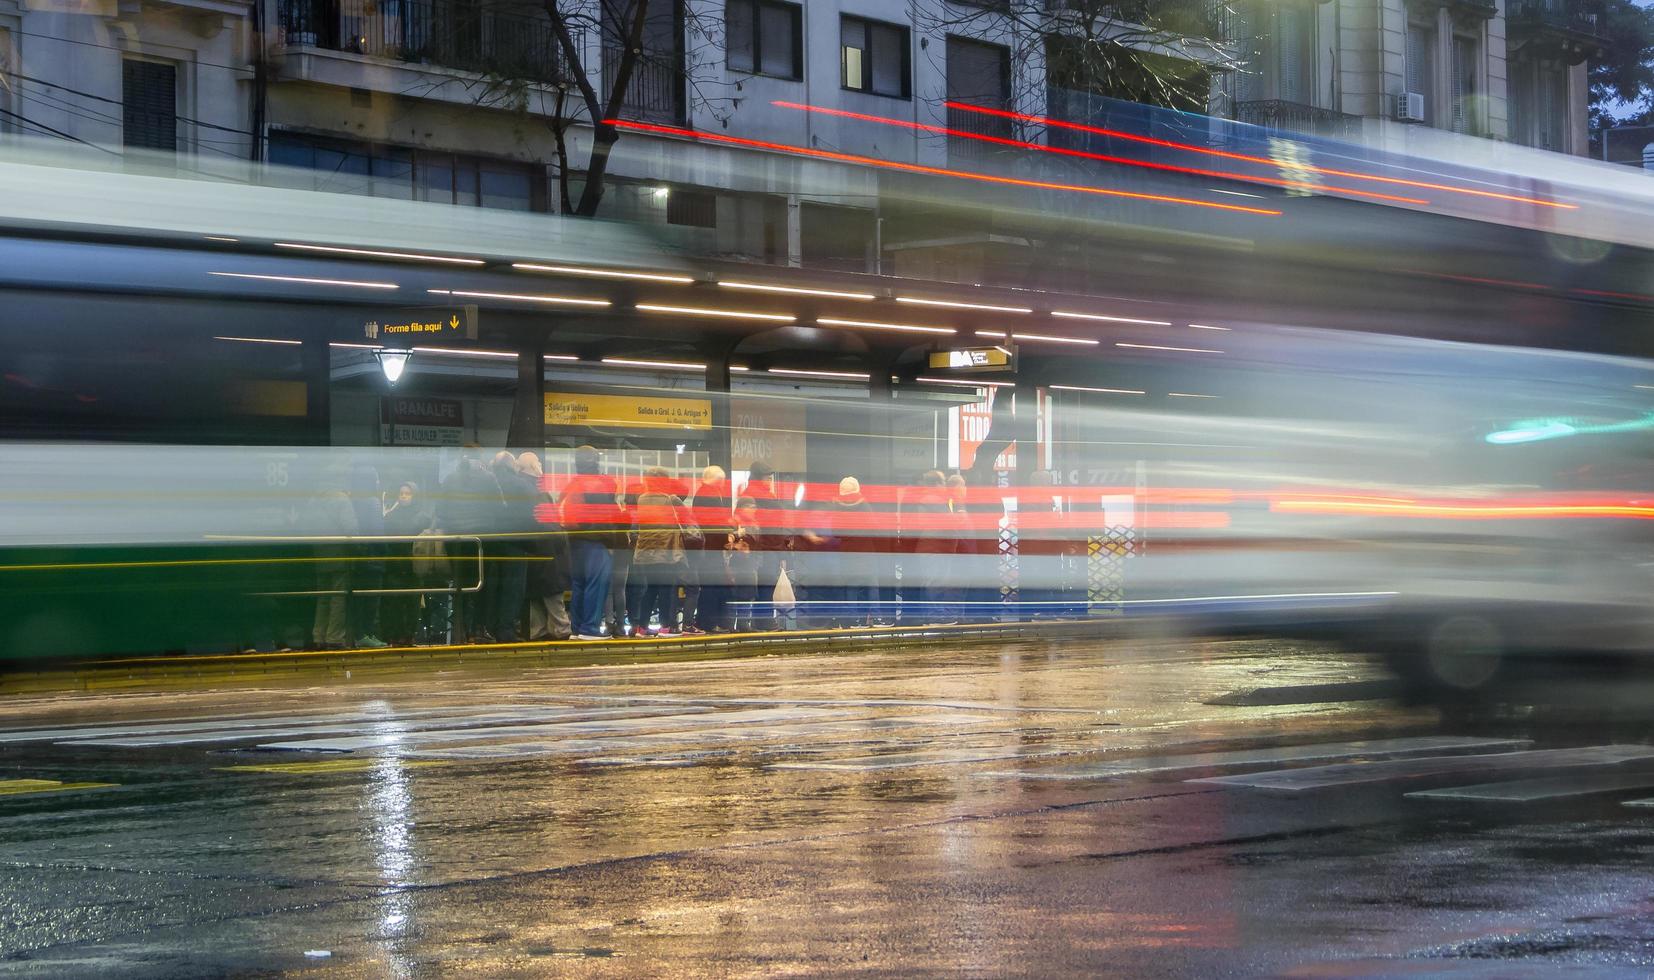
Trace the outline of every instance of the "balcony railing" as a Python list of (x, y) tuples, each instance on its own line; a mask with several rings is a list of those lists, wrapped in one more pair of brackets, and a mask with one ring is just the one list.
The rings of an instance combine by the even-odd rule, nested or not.
[(1283, 100), (1257, 100), (1236, 102), (1234, 118), (1238, 121), (1274, 130), (1339, 139), (1351, 138), (1359, 133), (1360, 117), (1329, 109)]
[(1513, 33), (1531, 33), (1539, 31), (1557, 32), (1584, 40), (1597, 40), (1605, 36), (1599, 13), (1588, 4), (1579, 0), (1509, 0), (1507, 11), (1508, 29)]
[[(684, 73), (675, 63), (677, 59), (669, 53), (648, 53), (634, 64), (621, 112), (625, 118), (673, 125), (685, 123)], [(603, 71), (604, 93), (612, 92), (623, 55), (618, 49), (605, 44), (603, 54)]]
[(508, 8), (459, 0), (281, 0), (278, 9), (282, 38), (287, 46), (343, 51), (408, 63), (433, 65), (498, 77), (550, 83), (565, 77), (563, 62), (549, 18), (522, 7)]
[[(990, 140), (974, 139), (967, 135), (950, 135), (948, 142), (948, 152), (950, 160), (958, 162), (977, 160), (1005, 153), (1009, 147), (991, 140), (1005, 140), (1016, 138), (1014, 121), (1008, 118), (951, 107), (947, 108), (947, 128), (955, 133), (985, 136)], [(986, 108), (1008, 108), (1008, 105), (990, 105)]]

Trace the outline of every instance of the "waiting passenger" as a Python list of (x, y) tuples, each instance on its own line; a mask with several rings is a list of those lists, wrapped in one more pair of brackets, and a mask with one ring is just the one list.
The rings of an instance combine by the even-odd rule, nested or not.
[(654, 466), (644, 470), (643, 492), (638, 495), (634, 513), (635, 543), (631, 572), (636, 598), (630, 610), (632, 627), (629, 636), (640, 637), (646, 635), (651, 614), (658, 612), (660, 625), (657, 635), (672, 636), (678, 633), (678, 590), (683, 581), (686, 565), (684, 507), (682, 498), (671, 492), (675, 488), (665, 467)]
[[(412, 539), (431, 526), (432, 516), (425, 507), (416, 484), (410, 480), (399, 485), (396, 497), (382, 518), (386, 535), (397, 538)], [(421, 621), (421, 596), (413, 593), (387, 595), (383, 603), (381, 617), (385, 637), (390, 643), (400, 646), (411, 645), (417, 638)], [(411, 589), (421, 587), (413, 568), (413, 540), (398, 540), (387, 544), (385, 587), (393, 589)]]
[[(504, 505), (497, 478), (482, 463), (479, 448), (472, 444), (464, 451), (459, 465), (442, 485), (438, 511), (438, 525), (449, 535), (480, 535), (485, 541), (503, 525)], [(491, 604), (495, 563), (487, 561), (494, 553), (493, 547), (482, 545), (484, 564), (482, 592), (460, 592), (454, 619), (454, 637), (456, 642), (464, 639), (474, 643), (494, 642), (487, 619)], [(456, 563), (456, 574), (463, 586), (471, 563), (462, 560)], [(450, 545), (449, 552), (453, 554), (471, 546), (467, 545)]]
[(741, 497), (736, 504), (734, 515), (734, 525), (726, 546), (726, 563), (730, 588), (730, 607), (732, 611), (732, 629), (737, 632), (769, 628), (769, 619), (760, 627), (755, 626), (754, 618), (758, 603), (759, 583), (758, 574), (761, 527), (759, 523), (757, 502), (752, 497)]
[(571, 580), (572, 600), (571, 619), (575, 638), (585, 640), (605, 639), (603, 618), (613, 565), (610, 549), (624, 515), (615, 500), (617, 492), (614, 480), (600, 472), (600, 457), (596, 448), (586, 445), (575, 450), (575, 474), (564, 489), (560, 503), (563, 525), (570, 535)]
[(540, 491), (536, 484), (520, 471), (517, 459), (511, 453), (503, 451), (495, 455), (492, 470), (501, 491), (504, 519), (500, 530), (505, 535), (494, 538), (495, 567), (490, 570), (497, 585), (491, 592), (491, 605), (488, 622), (492, 625), (495, 638), (502, 643), (516, 642), (523, 613), (527, 582), (529, 547), (536, 524), (535, 511)]
[[(316, 587), (318, 595), (310, 636), (312, 649), (344, 649), (349, 639), (347, 612), (351, 578), (350, 547), (347, 541), (325, 540), (316, 547)], [(358, 533), (358, 523), (346, 485), (349, 476), (343, 465), (333, 465), (324, 470), (319, 491), (307, 504), (304, 530), (307, 535), (330, 539), (351, 537)]]
[(568, 539), (560, 524), (546, 521), (556, 514), (551, 495), (539, 489), (543, 484), (544, 470), (539, 458), (534, 452), (524, 452), (517, 457), (518, 468), (536, 489), (535, 510), (538, 516), (535, 532), (526, 549), (530, 558), (528, 580), (529, 640), (568, 640), (572, 632), (565, 596), (570, 585)]
[(695, 591), (695, 599), (685, 603), (685, 632), (702, 633), (725, 632), (729, 625), (727, 621), (729, 590), (725, 560), (725, 548), (734, 529), (732, 507), (726, 473), (720, 466), (710, 465), (703, 470), (700, 484), (695, 491), (690, 511), (701, 534), (698, 545), (691, 549), (691, 586)]

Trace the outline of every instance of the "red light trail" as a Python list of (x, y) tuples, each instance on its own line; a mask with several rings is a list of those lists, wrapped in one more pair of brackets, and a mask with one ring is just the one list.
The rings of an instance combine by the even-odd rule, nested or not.
[[(1042, 116), (948, 101), (944, 104), (949, 108), (1115, 138), (1189, 152), (1278, 167), (1282, 162), (1270, 158), (1219, 150), (1097, 127)], [(1413, 187), (1569, 210), (1578, 209), (1577, 205), (1523, 196), (1408, 179), (1346, 171), (1303, 164), (1293, 168), (1327, 175)]]
[(609, 118), (605, 123), (618, 129), (680, 137), (699, 141), (746, 147), (897, 171), (969, 180), (1011, 186), (1062, 191), (1119, 198), (1198, 207), (1229, 212), (1275, 217), (1283, 215), (1280, 210), (1218, 203), (1178, 197), (1062, 183), (1008, 177), (884, 160), (866, 156), (822, 150), (719, 134), (697, 132), (683, 128)]
[(1327, 185), (1306, 181), (1298, 181), (1144, 161), (1068, 148), (1049, 146), (1027, 141), (976, 133), (906, 120), (776, 100), (772, 105), (820, 114), (906, 128), (931, 133), (1064, 156), (1156, 170), (1290, 188), (1342, 193), (1398, 203), (1428, 205), (1428, 200)]

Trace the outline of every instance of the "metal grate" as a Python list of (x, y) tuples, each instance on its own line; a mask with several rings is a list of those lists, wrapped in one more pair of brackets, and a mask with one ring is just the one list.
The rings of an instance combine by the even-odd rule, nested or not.
[(128, 59), (123, 61), (122, 75), (123, 91), (123, 144), (127, 146), (172, 151), (177, 150), (177, 94), (176, 67), (172, 64)]

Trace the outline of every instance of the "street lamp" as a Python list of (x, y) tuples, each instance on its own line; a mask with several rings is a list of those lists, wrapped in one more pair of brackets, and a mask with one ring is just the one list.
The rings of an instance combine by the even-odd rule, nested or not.
[(390, 385), (394, 386), (403, 374), (410, 359), (412, 352), (406, 349), (386, 348), (377, 348), (372, 351), (385, 377)]

